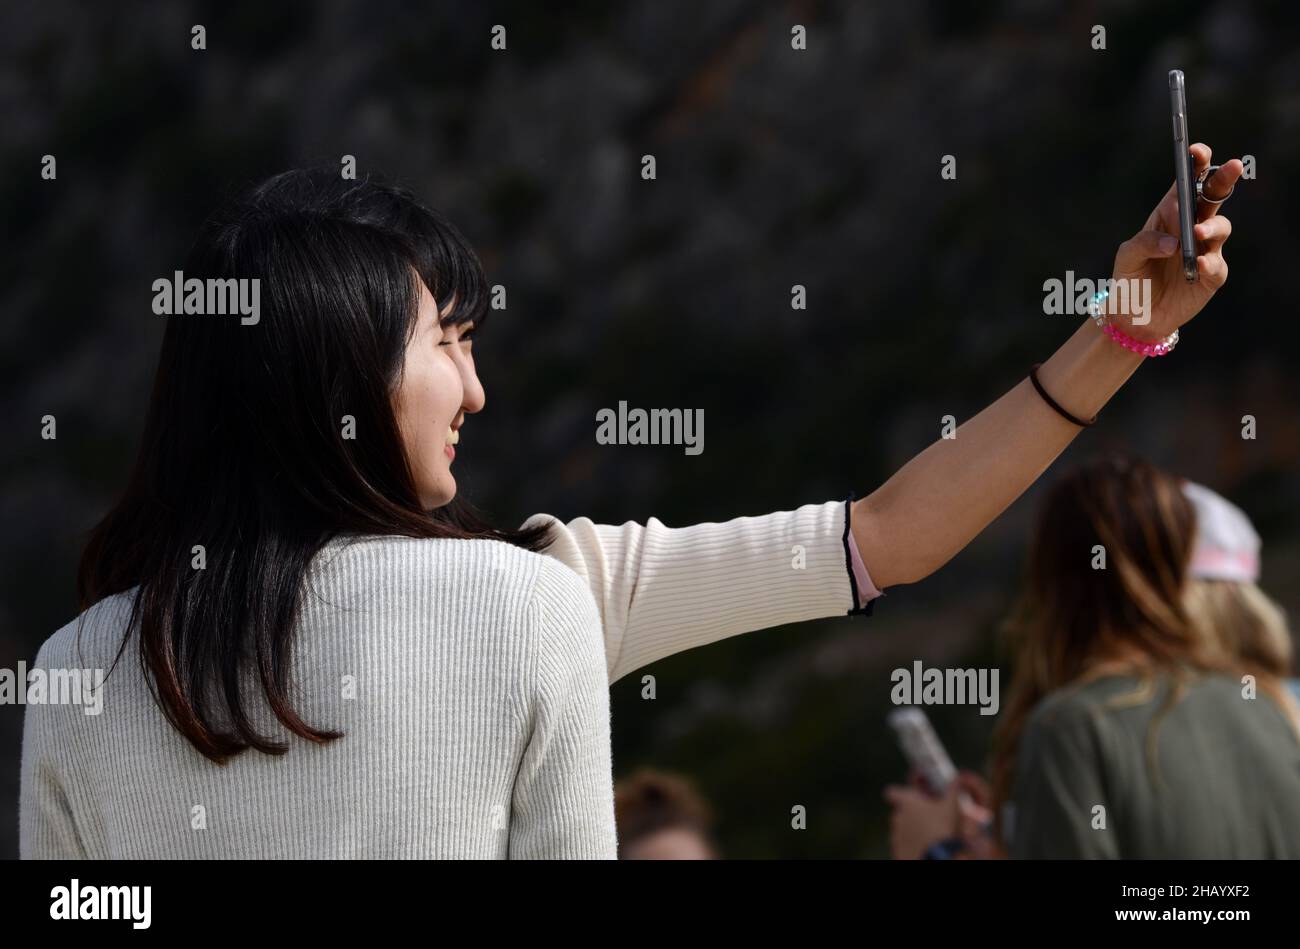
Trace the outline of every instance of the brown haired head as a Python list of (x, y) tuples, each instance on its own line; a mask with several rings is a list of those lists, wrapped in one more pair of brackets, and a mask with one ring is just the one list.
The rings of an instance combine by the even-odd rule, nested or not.
[(709, 807), (688, 779), (673, 774), (642, 768), (630, 777), (619, 782), (615, 789), (615, 808), (620, 859), (645, 858), (713, 858), (718, 855), (711, 834), (713, 818)]
[(1180, 480), (1139, 459), (1114, 454), (1091, 461), (1062, 478), (1051, 489), (1039, 513), (1031, 546), (1026, 587), (1010, 627), (1016, 667), (1012, 689), (994, 744), (993, 781), (995, 802), (1007, 801), (1015, 765), (1015, 751), (1029, 714), (1047, 695), (1084, 678), (1105, 663), (1119, 665), (1139, 674), (1223, 667), (1222, 652), (1190, 621), (1184, 602), (1187, 569), (1195, 537), (1195, 511), (1181, 489)]

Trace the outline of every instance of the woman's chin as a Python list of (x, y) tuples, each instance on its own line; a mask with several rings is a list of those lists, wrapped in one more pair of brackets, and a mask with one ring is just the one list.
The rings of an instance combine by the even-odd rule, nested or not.
[(442, 507), (448, 504), (454, 499), (456, 492), (456, 482), (449, 472), (436, 490), (426, 491), (421, 491), (421, 501), (426, 509), (431, 511)]

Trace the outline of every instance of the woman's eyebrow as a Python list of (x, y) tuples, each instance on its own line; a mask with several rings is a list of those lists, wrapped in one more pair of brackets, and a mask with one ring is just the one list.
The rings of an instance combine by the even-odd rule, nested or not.
[(457, 295), (453, 295), (450, 302), (447, 305), (445, 311), (439, 311), (435, 300), (435, 311), (439, 325), (444, 325), (452, 320), (458, 306), (459, 300)]
[(458, 308), (453, 304), (444, 315), (439, 318), (438, 324), (443, 327), (451, 325), (460, 325), (463, 327), (470, 327), (475, 326), (482, 320), (482, 314), (478, 317), (462, 318), (458, 316)]

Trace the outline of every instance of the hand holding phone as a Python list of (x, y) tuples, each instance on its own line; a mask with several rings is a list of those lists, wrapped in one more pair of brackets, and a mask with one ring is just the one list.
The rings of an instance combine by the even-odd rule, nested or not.
[(1197, 201), (1206, 201), (1211, 204), (1221, 204), (1226, 198), (1212, 200), (1202, 193), (1204, 182), (1219, 170), (1219, 165), (1207, 165), (1197, 177), (1193, 178), (1194, 157), (1191, 153), (1187, 116), (1185, 78), (1182, 70), (1174, 69), (1168, 73), (1174, 145), (1176, 188), (1179, 214), (1179, 229), (1184, 277), (1187, 282), (1195, 283), (1198, 279), (1196, 260), (1200, 250), (1193, 231), (1197, 217)]
[(914, 707), (902, 707), (891, 712), (886, 720), (898, 736), (900, 746), (911, 768), (921, 775), (927, 789), (936, 796), (943, 796), (956, 777), (957, 773), (952, 761), (936, 734), (924, 711)]
[(1175, 68), (1169, 72), (1170, 107), (1173, 131), (1175, 166), (1179, 219), (1179, 233), (1181, 245), (1184, 278), (1189, 282), (1197, 282), (1196, 260), (1198, 249), (1194, 235), (1196, 194), (1192, 174), (1192, 160), (1188, 130), (1184, 73)]
[[(1177, 342), (1174, 333), (1192, 319), (1226, 281), (1228, 272), (1222, 248), (1231, 232), (1231, 223), (1219, 212), (1245, 170), (1242, 160), (1232, 158), (1219, 166), (1211, 165), (1212, 151), (1207, 143), (1190, 144), (1181, 72), (1175, 70), (1170, 77), (1171, 109), (1174, 121), (1176, 177), (1139, 230), (1117, 249), (1112, 277), (1116, 284), (1128, 284), (1130, 301), (1112, 299), (1112, 323), (1128, 317), (1121, 331), (1138, 343)], [(1132, 304), (1133, 294), (1139, 294), (1139, 304)]]

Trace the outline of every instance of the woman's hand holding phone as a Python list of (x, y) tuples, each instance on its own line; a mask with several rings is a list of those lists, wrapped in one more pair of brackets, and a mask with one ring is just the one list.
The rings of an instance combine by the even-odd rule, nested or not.
[(884, 796), (891, 807), (890, 834), (891, 856), (895, 859), (918, 859), (934, 844), (949, 838), (961, 837), (974, 857), (990, 858), (995, 848), (984, 828), (993, 816), (989, 808), (992, 792), (982, 778), (970, 771), (960, 771), (942, 795), (931, 794), (919, 772), (912, 772), (907, 786), (892, 785), (885, 787)]
[[(1218, 213), (1220, 205), (1197, 200), (1194, 234), (1201, 245), (1196, 259), (1198, 280), (1190, 283), (1185, 279), (1179, 245), (1179, 214), (1176, 182), (1156, 206), (1139, 232), (1119, 246), (1114, 265), (1114, 281), (1151, 281), (1128, 286), (1140, 288), (1142, 313), (1119, 313), (1111, 318), (1124, 333), (1138, 340), (1153, 341), (1167, 337), (1195, 316), (1227, 279), (1228, 269), (1221, 250), (1231, 231), (1231, 221)], [(1204, 196), (1216, 201), (1228, 195), (1245, 168), (1240, 160), (1234, 158), (1220, 166), (1204, 183)], [(1197, 178), (1211, 164), (1211, 147), (1199, 142), (1190, 147)]]

